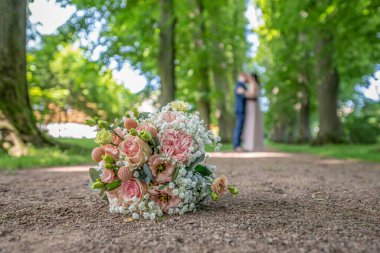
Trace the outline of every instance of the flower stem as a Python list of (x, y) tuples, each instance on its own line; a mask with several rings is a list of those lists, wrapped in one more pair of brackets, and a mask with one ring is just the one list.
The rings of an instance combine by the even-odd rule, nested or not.
[(115, 129), (109, 128), (110, 131), (117, 136), (122, 140), (124, 139), (119, 135), (116, 133), (117, 132), (113, 130)]

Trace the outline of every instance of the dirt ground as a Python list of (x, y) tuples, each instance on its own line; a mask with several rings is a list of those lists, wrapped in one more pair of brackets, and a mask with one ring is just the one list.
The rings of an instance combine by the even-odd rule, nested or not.
[(227, 196), (219, 201), (210, 203), (197, 212), (180, 216), (168, 216), (162, 221), (151, 221), (125, 222), (122, 216), (109, 214), (106, 205), (87, 189), (87, 167), (78, 167), (43, 169), (21, 171), (11, 174), (0, 173), (0, 252), (192, 252), (380, 252), (380, 164), (319, 158), (305, 155), (296, 155), (277, 153), (237, 154), (219, 154), (214, 154), (210, 161), (219, 167), (218, 174), (224, 174), (240, 188), (240, 196)]

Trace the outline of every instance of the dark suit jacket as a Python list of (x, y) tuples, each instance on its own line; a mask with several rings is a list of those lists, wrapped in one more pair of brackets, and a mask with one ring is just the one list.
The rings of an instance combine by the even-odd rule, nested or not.
[(240, 87), (244, 88), (246, 91), (246, 87), (244, 83), (239, 81), (236, 83), (235, 90), (235, 113), (238, 114), (243, 114), (245, 113), (246, 97), (242, 95), (238, 94), (237, 93), (237, 89)]

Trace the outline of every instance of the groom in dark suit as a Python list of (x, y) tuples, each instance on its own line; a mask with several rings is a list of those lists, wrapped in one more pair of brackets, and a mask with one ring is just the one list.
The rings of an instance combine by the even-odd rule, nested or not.
[(237, 151), (243, 151), (241, 147), (241, 137), (243, 130), (245, 118), (245, 114), (246, 98), (244, 94), (247, 88), (245, 84), (246, 80), (246, 74), (242, 73), (239, 75), (239, 79), (236, 84), (234, 92), (235, 92), (235, 110), (236, 120), (233, 139), (234, 150)]

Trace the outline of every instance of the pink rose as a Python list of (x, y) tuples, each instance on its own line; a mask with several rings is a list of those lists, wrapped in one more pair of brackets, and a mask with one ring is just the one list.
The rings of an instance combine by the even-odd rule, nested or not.
[(189, 148), (192, 146), (193, 142), (192, 137), (184, 132), (171, 129), (165, 131), (162, 135), (160, 139), (161, 145), (161, 151), (167, 155), (171, 158), (175, 159), (181, 162), (185, 162), (188, 160), (190, 151)]
[(146, 184), (138, 180), (136, 180), (132, 179), (121, 183), (121, 185), (118, 189), (119, 198), (124, 201), (126, 202), (130, 202), (135, 197), (139, 200), (143, 197), (146, 192), (147, 188)]
[(170, 123), (174, 121), (179, 117), (179, 113), (170, 111), (166, 111), (168, 112), (163, 112), (161, 115), (162, 119), (168, 123)]
[(106, 155), (112, 156), (116, 161), (118, 158), (119, 152), (118, 147), (111, 144), (106, 144), (108, 145), (103, 145), (102, 148), (103, 148), (105, 152), (105, 156)]
[(136, 121), (130, 118), (128, 118), (124, 120), (124, 127), (128, 130), (133, 129), (131, 128), (136, 128), (138, 124), (137, 123)]
[(115, 179), (115, 174), (113, 170), (108, 169), (104, 169), (102, 170), (101, 181), (104, 183), (112, 183)]
[(119, 145), (122, 141), (123, 140), (119, 137), (123, 137), (123, 134), (121, 129), (120, 128), (116, 128), (118, 129), (115, 129), (115, 131), (118, 135), (118, 136), (112, 133), (112, 143), (116, 145)]
[(173, 195), (172, 190), (167, 187), (163, 190), (158, 190), (158, 186), (157, 186), (147, 191), (151, 194), (151, 199), (161, 208), (163, 212), (168, 213), (169, 208), (176, 208), (181, 203), (181, 199), (178, 197)]
[(143, 124), (139, 125), (136, 129), (139, 131), (145, 130), (149, 132), (151, 132), (149, 133), (153, 136), (151, 137), (156, 137), (157, 135), (157, 130), (152, 126), (148, 124)]
[(130, 135), (119, 145), (119, 149), (122, 154), (126, 156), (126, 160), (129, 162), (129, 166), (130, 170), (134, 170), (135, 169), (142, 166), (149, 158), (149, 157), (152, 153), (152, 150), (149, 145), (140, 138), (136, 136), (132, 136)]
[(159, 155), (156, 154), (151, 156), (148, 162), (148, 164), (154, 177), (156, 182), (161, 183), (167, 183), (172, 181), (173, 176), (175, 169), (175, 167), (170, 163), (162, 161)]

